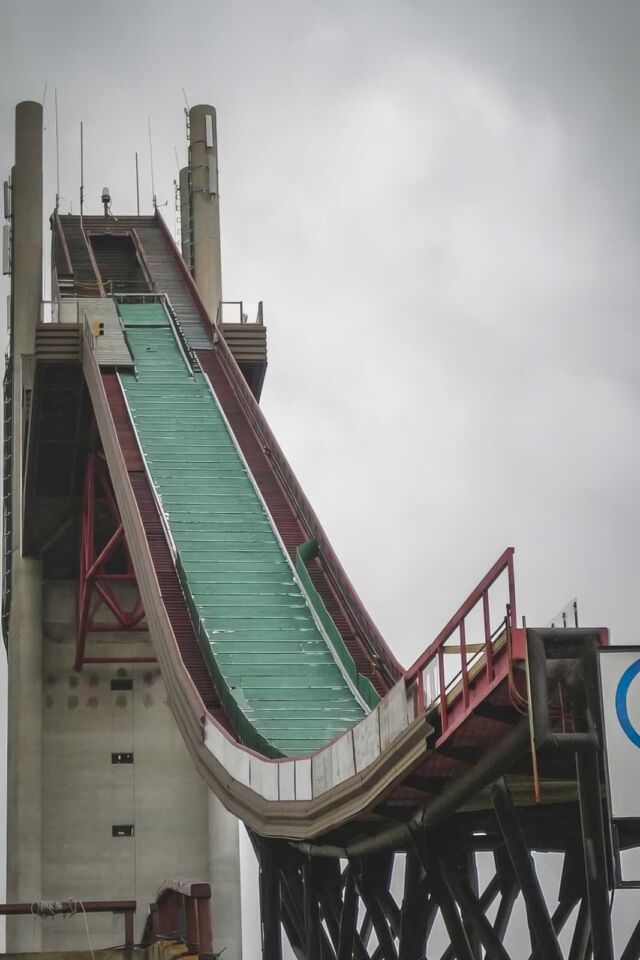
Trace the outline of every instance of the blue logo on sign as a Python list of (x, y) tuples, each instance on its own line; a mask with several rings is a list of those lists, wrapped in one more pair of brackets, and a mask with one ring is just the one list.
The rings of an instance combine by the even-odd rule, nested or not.
[(625, 670), (620, 680), (616, 691), (615, 704), (618, 720), (624, 732), (634, 745), (640, 748), (640, 733), (634, 726), (629, 716), (628, 705), (627, 701), (629, 689), (632, 682), (640, 672), (640, 659)]

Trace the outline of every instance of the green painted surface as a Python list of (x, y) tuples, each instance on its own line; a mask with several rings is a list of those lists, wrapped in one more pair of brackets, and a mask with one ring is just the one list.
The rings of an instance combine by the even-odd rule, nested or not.
[[(251, 481), (203, 375), (188, 371), (163, 308), (159, 304), (119, 305), (137, 372), (119, 374), (150, 474), (166, 514), (178, 554), (178, 566), (205, 658), (229, 715), (244, 742), (271, 755), (294, 755), (312, 752), (361, 719), (365, 712), (354, 691), (358, 688), (366, 702), (372, 702), (354, 668), (339, 669), (329, 643), (339, 637), (336, 655), (344, 663), (342, 641), (326, 610), (318, 609), (321, 632)], [(322, 603), (314, 592), (310, 601)]]
[(357, 672), (354, 660), (349, 653), (339, 632), (315, 587), (307, 570), (307, 564), (318, 555), (318, 544), (314, 539), (303, 544), (297, 549), (295, 565), (296, 571), (310, 601), (332, 644), (334, 650), (348, 675), (369, 707), (374, 708), (379, 701), (379, 697), (373, 685), (368, 678), (360, 676)]

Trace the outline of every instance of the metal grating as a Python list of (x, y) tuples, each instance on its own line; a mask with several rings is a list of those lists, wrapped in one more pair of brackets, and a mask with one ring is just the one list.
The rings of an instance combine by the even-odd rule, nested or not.
[[(161, 305), (119, 305), (138, 375), (122, 374), (121, 380), (149, 469), (166, 514), (185, 577), (185, 583), (204, 646), (204, 656), (221, 686), (229, 711), (250, 724), (244, 727), (248, 740), (253, 733), (276, 752), (292, 755), (314, 751), (363, 717), (364, 709), (339, 667), (287, 562), (269, 520), (202, 374), (191, 374), (182, 357)], [(155, 314), (158, 326), (150, 325)]]
[[(277, 477), (267, 453), (251, 427), (235, 392), (225, 373), (216, 351), (208, 354), (200, 354), (198, 358), (213, 385), (223, 410), (291, 558), (295, 556), (296, 548), (310, 538), (300, 518)], [(370, 679), (379, 694), (383, 697), (390, 687), (370, 654), (335, 592), (325, 571), (321, 559), (317, 558), (310, 565), (309, 572), (313, 583), (340, 633), (347, 648), (355, 663), (358, 673)]]
[(104, 373), (103, 383), (116, 430), (120, 446), (123, 451), (131, 485), (145, 531), (148, 545), (158, 580), (162, 597), (182, 659), (207, 710), (228, 730), (229, 725), (195, 635), (186, 602), (166, 539), (162, 523), (146, 473), (133, 428), (129, 418), (124, 397), (116, 375), (112, 373)]

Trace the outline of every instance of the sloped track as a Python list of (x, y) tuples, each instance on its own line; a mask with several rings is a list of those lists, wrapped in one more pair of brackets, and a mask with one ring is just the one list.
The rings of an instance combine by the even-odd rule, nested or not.
[[(297, 955), (308, 959), (413, 960), (426, 954), (428, 937), (439, 912), (451, 942), (442, 956), (476, 960), (484, 954), (508, 958), (504, 937), (517, 896), (522, 895), (528, 912), (531, 956), (562, 957), (557, 934), (577, 907), (570, 957), (587, 957), (590, 934), (595, 955), (612, 960), (606, 866), (603, 855), (589, 884), (598, 882), (597, 901), (585, 891), (586, 835), (578, 807), (574, 755), (571, 750), (543, 752), (537, 785), (532, 762), (525, 668), (525, 630), (517, 628), (512, 550), (507, 550), (417, 662), (406, 672), (397, 664), (358, 599), (222, 338), (214, 331), (160, 216), (120, 221), (148, 246), (147, 270), (158, 278), (156, 290), (167, 280), (201, 368), (205, 372), (292, 562), (297, 562), (300, 545), (317, 542), (320, 556), (309, 564), (310, 583), (320, 596), (361, 675), (370, 678), (382, 700), (363, 720), (309, 755), (271, 759), (241, 742), (203, 656), (165, 516), (142, 452), (119, 375), (99, 362), (86, 335), (83, 344), (83, 369), (171, 708), (200, 775), (225, 805), (248, 825), (260, 859), (264, 957), (281, 960), (281, 922)], [(565, 855), (558, 905), (554, 913), (544, 904), (530, 851), (551, 850)], [(577, 663), (585, 650), (606, 642), (606, 631), (572, 631), (550, 638), (557, 657)], [(553, 685), (560, 674), (555, 672), (543, 699), (557, 726), (553, 746), (585, 722), (585, 716), (568, 712)], [(506, 617), (495, 626), (488, 615), (490, 590), (501, 574), (508, 577)], [(476, 854), (492, 852), (496, 871), (484, 889), (479, 889)], [(396, 901), (391, 881), (395, 855), (404, 857), (404, 897)], [(479, 643), (467, 630), (473, 611), (484, 613), (484, 633)], [(639, 924), (622, 956), (631, 960), (640, 950)], [(594, 812), (601, 803), (596, 757), (593, 764)]]
[[(321, 556), (309, 565), (310, 581), (325, 605), (361, 675), (370, 678), (383, 699), (368, 717), (312, 754), (272, 761), (238, 741), (202, 655), (169, 540), (166, 519), (161, 512), (117, 375), (99, 367), (86, 338), (83, 349), (84, 369), (141, 591), (176, 718), (201, 773), (225, 804), (260, 835), (298, 839), (318, 837), (364, 814), (382, 800), (405, 807), (433, 796), (434, 784), (441, 785), (467, 768), (455, 753), (455, 739), (467, 740), (466, 752), (517, 722), (517, 711), (505, 725), (472, 716), (477, 697), (497, 697), (511, 653), (497, 657), (489, 687), (483, 689), (483, 676), (469, 678), (464, 670), (464, 689), (446, 687), (453, 732), (450, 751), (433, 749), (445, 734), (436, 701), (425, 702), (422, 665), (405, 675), (380, 636), (350, 584), (224, 342), (215, 334), (214, 348), (195, 352), (198, 362), (209, 380), (291, 560), (303, 542), (317, 540)], [(181, 283), (180, 308), (199, 312), (202, 324), (209, 322), (160, 217), (142, 224), (148, 238), (155, 225), (154, 264), (162, 260), (160, 239)], [(467, 719), (476, 722), (477, 737), (466, 723)], [(191, 298), (191, 306), (184, 307), (184, 290)]]

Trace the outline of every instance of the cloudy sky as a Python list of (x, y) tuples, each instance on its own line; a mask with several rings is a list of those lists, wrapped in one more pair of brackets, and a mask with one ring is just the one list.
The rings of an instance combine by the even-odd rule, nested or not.
[(58, 90), (61, 210), (79, 212), (79, 122), (84, 120), (86, 211), (98, 213), (101, 187), (110, 185), (115, 213), (135, 212), (135, 150), (140, 154), (143, 212), (151, 210), (147, 120), (151, 118), (156, 194), (173, 226), (173, 181), (185, 157), (184, 102), (211, 102), (218, 108), (224, 296), (254, 304), (262, 298), (269, 331), (269, 365), (262, 406), (361, 596), (400, 660), (408, 665), (422, 650), (505, 546), (516, 547), (519, 611), (541, 625), (577, 594), (582, 624), (607, 624), (615, 642), (634, 642), (640, 537), (639, 353), (640, 125), (640, 6), (632, 2), (361, 2), (217, 2), (150, 0), (0, 2), (0, 171), (5, 177), (13, 156), (13, 108), (22, 99), (45, 99), (45, 210), (52, 210), (56, 188), (53, 89)]

